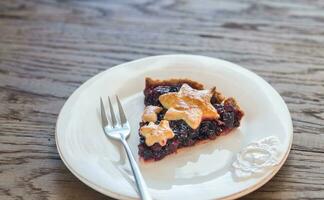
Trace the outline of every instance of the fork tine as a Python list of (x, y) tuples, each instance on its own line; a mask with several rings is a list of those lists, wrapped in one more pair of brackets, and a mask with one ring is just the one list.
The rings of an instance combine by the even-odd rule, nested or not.
[(127, 123), (127, 121), (126, 116), (121, 103), (119, 98), (117, 94), (116, 96), (117, 102), (118, 103), (118, 107), (120, 119), (122, 125)]
[(101, 114), (102, 122), (102, 126), (105, 127), (108, 125), (108, 120), (105, 110), (102, 99), (100, 96), (100, 100)]
[(111, 101), (109, 95), (108, 98), (109, 103), (111, 118), (112, 125), (114, 128), (117, 124), (117, 121), (115, 115)]

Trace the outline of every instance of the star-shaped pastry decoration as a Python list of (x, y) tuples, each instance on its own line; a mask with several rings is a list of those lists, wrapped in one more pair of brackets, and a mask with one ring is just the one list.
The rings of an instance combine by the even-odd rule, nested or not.
[(145, 107), (142, 117), (142, 121), (145, 122), (156, 122), (158, 117), (157, 118), (157, 114), (163, 110), (163, 108), (162, 107), (149, 105), (150, 106)]
[(142, 134), (145, 138), (145, 142), (147, 146), (151, 146), (156, 143), (158, 143), (162, 146), (166, 145), (168, 139), (170, 139), (174, 137), (174, 134), (169, 125), (169, 122), (166, 120), (161, 120), (160, 124), (158, 124), (158, 125), (152, 122), (151, 122), (147, 125), (141, 127), (140, 130), (141, 136)]
[(197, 90), (192, 88), (187, 84), (183, 84), (179, 91), (180, 92), (173, 92), (164, 94), (159, 97), (159, 101), (164, 107), (168, 109), (163, 119), (170, 120), (177, 120), (181, 119), (185, 121), (190, 127), (194, 129), (198, 128), (202, 119), (217, 119), (219, 116), (216, 110), (213, 106), (210, 101), (212, 97), (215, 92), (215, 88), (208, 90)]

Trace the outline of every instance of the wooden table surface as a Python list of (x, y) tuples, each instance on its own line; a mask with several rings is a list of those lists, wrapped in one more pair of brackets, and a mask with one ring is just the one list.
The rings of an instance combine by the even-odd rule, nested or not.
[(206, 0), (166, 0), (162, 1), (140, 0), (109, 1), (105, 0), (0, 0), (0, 200), (28, 199), (32, 200), (63, 199), (93, 200), (110, 199), (91, 189), (74, 177), (64, 165), (57, 152), (54, 135), (56, 120), (61, 107), (72, 92), (81, 84), (94, 75), (108, 68), (118, 64), (147, 56), (179, 53), (204, 55), (229, 60), (250, 69), (268, 81), (282, 96), (287, 103), (293, 119), (294, 135), (292, 150), (285, 165), (271, 181), (244, 199), (324, 199), (324, 1), (292, 0), (268, 0), (264, 1), (252, 0), (237, 1), (222, 0), (218, 1)]

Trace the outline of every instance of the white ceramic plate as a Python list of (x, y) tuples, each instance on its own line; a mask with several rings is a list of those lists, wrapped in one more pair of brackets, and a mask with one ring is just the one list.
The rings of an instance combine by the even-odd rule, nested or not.
[[(258, 188), (271, 179), (283, 164), (287, 157), (291, 146), (293, 134), (291, 118), (286, 105), (280, 96), (270, 85), (257, 75), (235, 64), (218, 59), (200, 56), (188, 55), (167, 55), (150, 57), (119, 65), (96, 75), (81, 86), (72, 94), (63, 107), (58, 118), (56, 130), (56, 141), (58, 150), (62, 159), (71, 172), (87, 185), (100, 192), (109, 196), (120, 199), (138, 199), (130, 169), (123, 150), (119, 143), (107, 139), (102, 131), (100, 120), (99, 97), (120, 95), (128, 118), (131, 124), (132, 132), (128, 142), (135, 156), (137, 157), (138, 125), (143, 109), (143, 98), (144, 78), (148, 76), (161, 79), (168, 78), (188, 78), (203, 83), (207, 87), (216, 86), (224, 95), (235, 97), (245, 112), (240, 128), (225, 136), (221, 136), (214, 141), (189, 148), (178, 153), (167, 157), (160, 161), (146, 164), (140, 163), (141, 170), (154, 199), (233, 199), (244, 195)], [(252, 142), (269, 136), (274, 136), (280, 139), (280, 152), (277, 165), (269, 168), (260, 174), (243, 179), (239, 179), (234, 175), (232, 164), (238, 152)]]

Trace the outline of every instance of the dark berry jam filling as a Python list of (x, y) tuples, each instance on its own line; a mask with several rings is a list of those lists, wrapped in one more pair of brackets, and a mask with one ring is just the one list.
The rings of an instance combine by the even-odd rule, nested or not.
[[(169, 124), (175, 135), (175, 137), (167, 141), (167, 143), (164, 147), (157, 143), (151, 146), (150, 147), (146, 145), (144, 137), (140, 135), (140, 144), (138, 145), (139, 151), (139, 155), (145, 160), (159, 160), (163, 158), (167, 155), (176, 152), (177, 149), (180, 148), (193, 145), (197, 142), (203, 140), (210, 139), (214, 139), (221, 134), (239, 126), (243, 113), (239, 110), (233, 105), (223, 105), (213, 97), (211, 100), (211, 102), (221, 117), (217, 120), (203, 120), (200, 125), (197, 129), (192, 129), (186, 122), (182, 120), (178, 120), (170, 121)], [(174, 86), (158, 86), (154, 88), (149, 88), (144, 91), (145, 99), (145, 105), (152, 105), (161, 106), (159, 100), (159, 96), (166, 93), (179, 91), (181, 85)], [(162, 120), (167, 109), (163, 109), (158, 115), (157, 124)], [(140, 122), (140, 126), (147, 125), (147, 123)]]
[(181, 86), (182, 85), (177, 85), (173, 86), (156, 86), (158, 87), (148, 89), (144, 91), (145, 99), (144, 98), (144, 103), (147, 107), (147, 105), (162, 106), (159, 101), (159, 96), (166, 93), (173, 92), (178, 92)]

